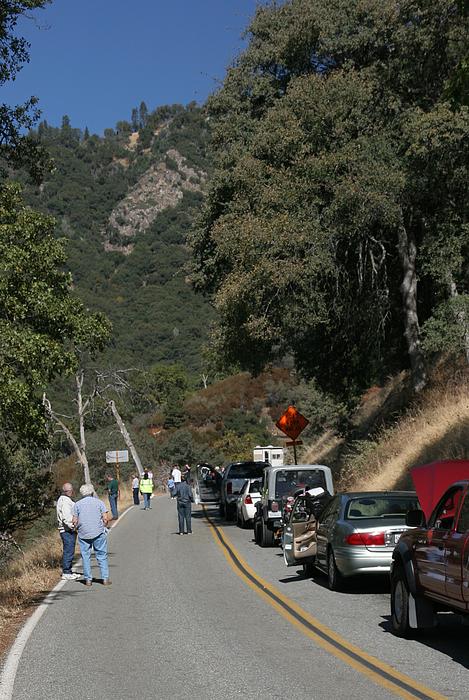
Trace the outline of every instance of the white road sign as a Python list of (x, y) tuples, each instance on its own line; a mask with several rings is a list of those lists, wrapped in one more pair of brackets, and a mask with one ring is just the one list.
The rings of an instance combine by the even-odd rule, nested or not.
[(106, 451), (106, 463), (125, 463), (129, 461), (128, 450), (120, 450), (116, 451)]

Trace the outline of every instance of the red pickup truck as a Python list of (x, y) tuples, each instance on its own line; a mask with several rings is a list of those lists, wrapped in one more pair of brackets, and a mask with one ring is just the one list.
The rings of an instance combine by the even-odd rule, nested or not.
[(415, 630), (434, 626), (436, 622), (435, 612), (445, 610), (469, 615), (469, 460), (449, 460), (444, 462), (437, 462), (412, 469), (411, 473), (422, 509), (408, 512), (405, 523), (414, 528), (405, 532), (394, 549), (391, 571), (391, 611), (393, 632), (399, 636), (410, 637)]

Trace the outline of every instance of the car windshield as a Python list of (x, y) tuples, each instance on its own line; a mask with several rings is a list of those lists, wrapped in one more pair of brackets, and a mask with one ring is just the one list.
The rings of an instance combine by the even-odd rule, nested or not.
[(229, 469), (227, 476), (227, 479), (241, 479), (263, 477), (263, 470), (266, 465), (262, 463), (248, 462), (248, 463), (232, 465)]
[(292, 494), (299, 489), (309, 489), (319, 487), (326, 489), (325, 476), (322, 470), (312, 469), (284, 470), (279, 470), (276, 474), (275, 497), (281, 498)]
[(401, 518), (404, 520), (406, 513), (410, 510), (415, 510), (419, 508), (418, 500), (416, 496), (400, 496), (385, 495), (356, 498), (350, 499), (346, 505), (345, 514), (345, 519), (350, 520), (374, 518)]

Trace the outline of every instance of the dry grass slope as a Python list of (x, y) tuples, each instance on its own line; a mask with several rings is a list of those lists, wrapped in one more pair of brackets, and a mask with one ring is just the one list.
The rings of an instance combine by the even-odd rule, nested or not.
[(344, 489), (360, 489), (371, 490), (375, 489), (412, 488), (409, 472), (410, 467), (441, 459), (456, 458), (467, 458), (469, 454), (469, 380), (466, 376), (463, 380), (437, 385), (427, 391), (418, 404), (393, 426), (384, 430), (364, 450), (362, 445), (355, 456), (351, 450), (342, 467), (340, 485)]

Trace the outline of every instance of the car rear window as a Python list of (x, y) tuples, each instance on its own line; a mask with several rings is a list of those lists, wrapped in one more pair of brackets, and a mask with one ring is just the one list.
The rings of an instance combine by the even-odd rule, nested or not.
[(253, 463), (238, 464), (232, 465), (229, 469), (227, 475), (227, 479), (255, 478), (263, 476), (263, 469), (267, 466), (263, 463)]
[(326, 490), (325, 476), (323, 470), (311, 469), (299, 469), (297, 470), (279, 470), (276, 474), (276, 479), (275, 494), (276, 498), (281, 498), (292, 494), (299, 489), (305, 488), (307, 490), (312, 488), (321, 487)]
[(255, 481), (251, 483), (250, 484), (249, 489), (249, 493), (259, 493), (262, 489), (262, 482), (260, 481)]
[(408, 511), (418, 509), (419, 505), (417, 497), (407, 496), (372, 496), (366, 497), (350, 499), (347, 504), (345, 510), (345, 519), (350, 520), (373, 518), (396, 518), (401, 517), (403, 520)]

